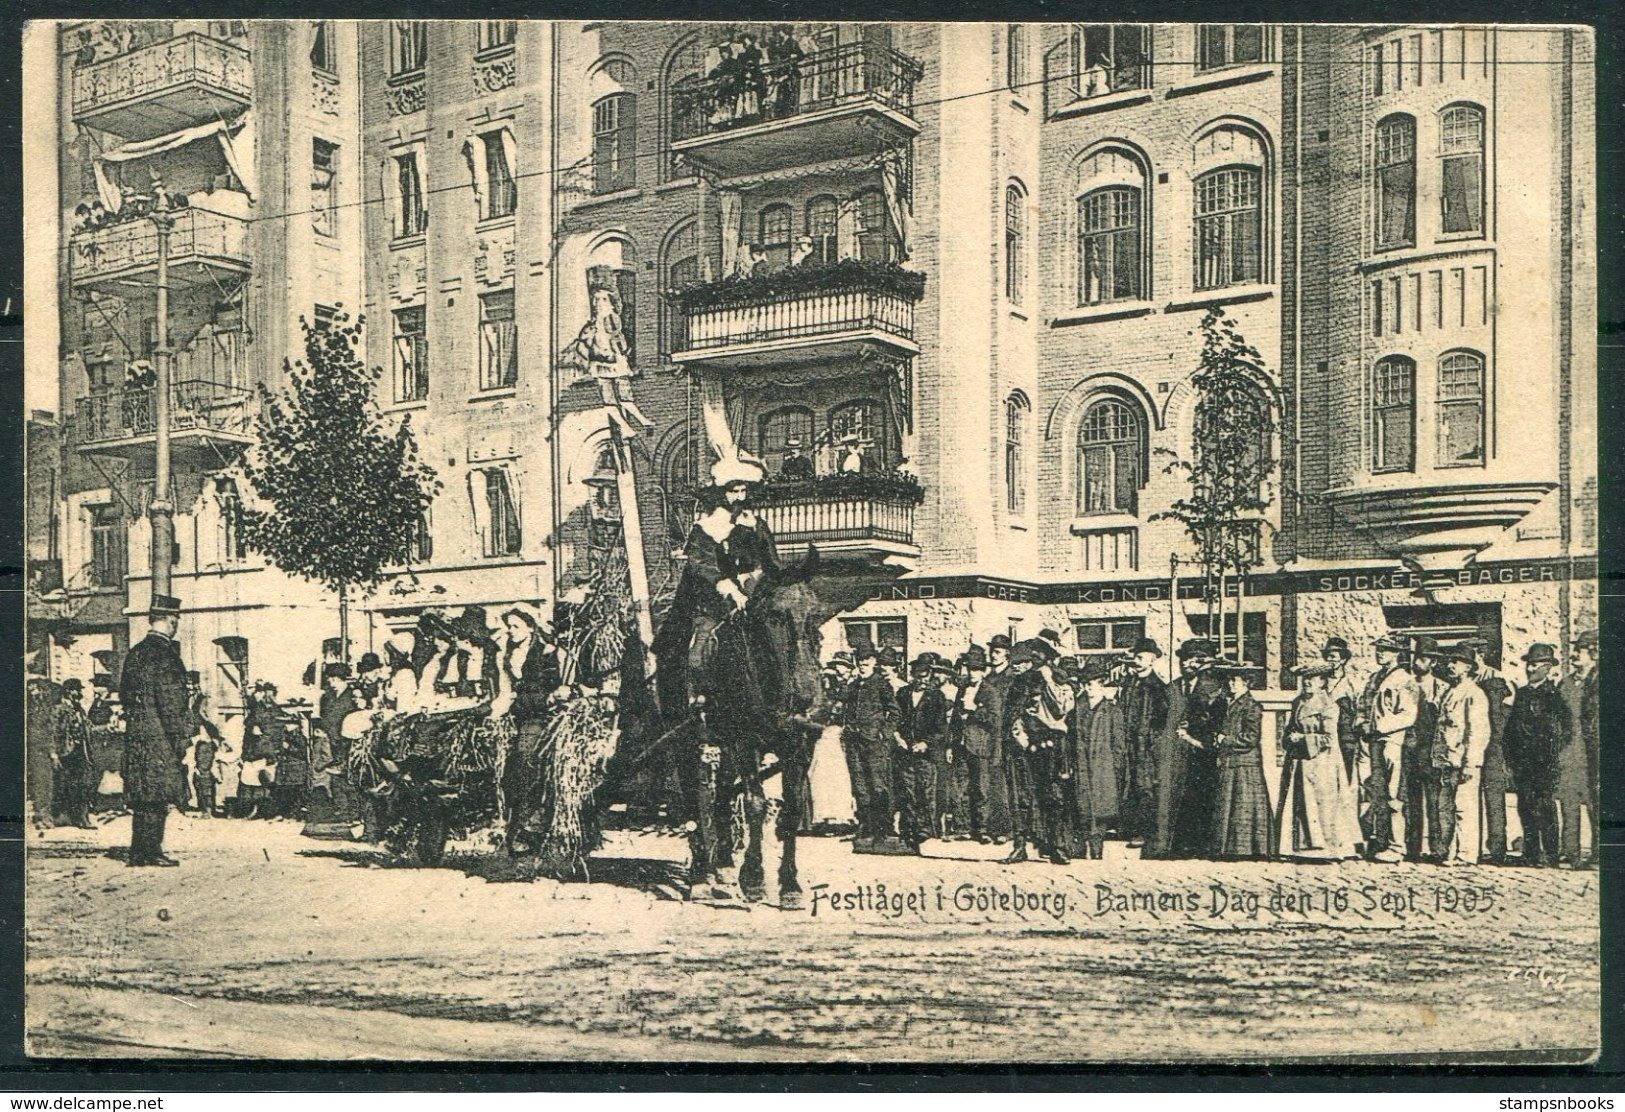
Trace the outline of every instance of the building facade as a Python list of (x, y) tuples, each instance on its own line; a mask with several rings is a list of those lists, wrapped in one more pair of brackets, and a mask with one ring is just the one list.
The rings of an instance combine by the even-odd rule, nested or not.
[[(430, 608), (571, 600), (622, 535), (640, 537), (640, 578), (657, 619), (674, 590), (695, 493), (717, 456), (750, 455), (769, 471), (762, 507), (789, 561), (817, 549), (832, 587), (826, 650), (868, 642), (952, 653), (995, 634), (1057, 629), (1073, 652), (1120, 653), (1136, 638), (1223, 634), (1272, 687), (1331, 634), (1364, 641), (1388, 629), (1488, 637), (1507, 656), (1595, 625), (1595, 323), (1591, 39), (1571, 29), (1088, 24), (295, 23), (64, 24), (59, 39), (64, 591), (102, 602), (67, 617), (86, 643), (120, 650), (146, 598), (144, 509), (153, 437), (141, 420), (141, 363), (156, 345), (149, 219), (76, 230), (75, 205), (162, 183), (192, 201), (176, 231), (168, 339), (176, 351), (178, 531), (187, 656), (288, 682), (319, 650), (334, 604), (233, 546), (234, 463), (251, 442), (252, 391), (301, 350), (298, 321), (360, 310), (385, 414), (408, 421), (443, 485), (410, 560), (371, 598), (358, 652)], [(1213, 603), (1183, 525), (1165, 516), (1189, 490), (1205, 314), (1219, 308), (1260, 356), (1252, 392), (1270, 461), (1258, 564)], [(614, 314), (625, 364), (584, 358)]]

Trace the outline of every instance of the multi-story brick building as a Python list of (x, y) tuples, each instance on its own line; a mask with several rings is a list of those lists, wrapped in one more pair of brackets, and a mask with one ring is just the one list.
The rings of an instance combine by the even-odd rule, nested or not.
[[(1115, 652), (1143, 633), (1176, 643), (1212, 621), (1182, 526), (1160, 516), (1186, 489), (1174, 461), (1190, 458), (1203, 313), (1220, 306), (1263, 358), (1255, 399), (1273, 431), (1264, 560), (1227, 601), (1228, 632), (1271, 682), (1331, 633), (1358, 641), (1386, 628), (1485, 633), (1514, 652), (1595, 622), (1595, 389), (1590, 38), (1569, 29), (1248, 26), (304, 22), (146, 26), (147, 44), (73, 24), (61, 28), (62, 396), (69, 418), (62, 547), (69, 568), (122, 537), (129, 565), (108, 579), (115, 606), (100, 632), (116, 648), (145, 599), (143, 526), (117, 507), (141, 509), (152, 440), (125, 368), (152, 348), (150, 221), (70, 233), (74, 206), (116, 174), (138, 189), (154, 159), (167, 186), (194, 197), (171, 282), (176, 381), (209, 384), (175, 434), (188, 659), (252, 653), (251, 668), (285, 680), (316, 655), (332, 604), (230, 549), (230, 467), (248, 440), (249, 386), (271, 382), (317, 306), (362, 307), (385, 411), (407, 418), (443, 484), (411, 561), (372, 599), (371, 639), (426, 607), (556, 600), (578, 589), (594, 546), (633, 509), (616, 496), (615, 436), (629, 439), (646, 573), (657, 613), (675, 583), (691, 495), (718, 453), (754, 454), (774, 476), (764, 508), (791, 560), (816, 545), (844, 602), (827, 641), (876, 640), (919, 651), (1053, 626), (1080, 652)], [(564, 355), (597, 306), (615, 306), (650, 430), (608, 417), (603, 386)], [(192, 128), (200, 137), (156, 154), (129, 146)]]

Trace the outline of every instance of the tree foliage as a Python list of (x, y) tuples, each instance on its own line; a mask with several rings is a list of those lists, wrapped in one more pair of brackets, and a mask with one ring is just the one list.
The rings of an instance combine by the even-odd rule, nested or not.
[(1278, 467), (1273, 448), (1275, 428), (1271, 405), (1261, 386), (1271, 379), (1262, 357), (1218, 307), (1207, 312), (1201, 323), (1203, 346), (1199, 366), (1192, 379), (1197, 395), (1190, 459), (1176, 459), (1167, 469), (1186, 475), (1191, 492), (1152, 518), (1174, 520), (1184, 525), (1210, 582), (1226, 572), (1244, 574), (1263, 560), (1263, 513), (1272, 502), (1273, 477)]
[(343, 596), (352, 588), (370, 588), (380, 582), (387, 567), (405, 562), (412, 533), (440, 487), (432, 468), (420, 461), (408, 418), (391, 431), (378, 412), (374, 388), (380, 372), (365, 367), (357, 352), (363, 325), (359, 317), (353, 326), (343, 314), (328, 328), (317, 328), (301, 317), (305, 358), (285, 362), (287, 386), (279, 396), (260, 385), (262, 406), (256, 421), (257, 447), (245, 461), (245, 471), (261, 505), (244, 508), (244, 542), (285, 572), (320, 584)]

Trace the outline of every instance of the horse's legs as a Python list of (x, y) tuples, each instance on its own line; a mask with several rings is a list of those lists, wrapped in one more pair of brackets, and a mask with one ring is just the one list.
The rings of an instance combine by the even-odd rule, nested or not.
[(746, 843), (743, 862), (740, 871), (740, 885), (746, 900), (759, 901), (765, 898), (765, 872), (763, 862), (764, 821), (767, 807), (759, 772), (754, 766), (754, 761), (740, 767), (743, 780), (741, 788), (746, 817)]
[(783, 805), (778, 818), (776, 831), (781, 844), (781, 857), (778, 875), (780, 906), (782, 910), (799, 910), (803, 907), (802, 890), (798, 881), (796, 857), (797, 838), (803, 821), (811, 807), (807, 777), (810, 754), (804, 756), (798, 753), (782, 767)]

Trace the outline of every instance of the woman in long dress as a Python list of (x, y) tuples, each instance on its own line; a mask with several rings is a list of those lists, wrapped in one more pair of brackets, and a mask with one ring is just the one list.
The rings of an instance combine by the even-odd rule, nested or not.
[(1337, 860), (1356, 858), (1359, 829), (1338, 744), (1341, 708), (1330, 692), (1330, 681), (1336, 669), (1334, 664), (1319, 662), (1297, 668), (1301, 691), (1294, 702), (1284, 740), (1277, 850), (1280, 855), (1313, 860)]
[(1263, 772), (1261, 743), (1262, 709), (1250, 694), (1245, 669), (1234, 665), (1220, 665), (1213, 669), (1226, 683), (1228, 699), (1222, 725), (1214, 740), (1218, 777), (1212, 825), (1213, 857), (1225, 860), (1259, 860), (1272, 858), (1275, 846), (1272, 809)]

